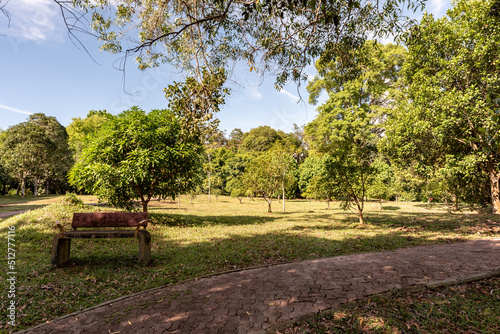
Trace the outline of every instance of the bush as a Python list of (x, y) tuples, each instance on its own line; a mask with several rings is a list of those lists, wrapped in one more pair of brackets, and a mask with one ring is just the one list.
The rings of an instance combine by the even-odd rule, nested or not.
[(60, 201), (59, 203), (72, 206), (82, 206), (84, 205), (83, 201), (78, 198), (76, 194), (72, 193), (67, 193)]

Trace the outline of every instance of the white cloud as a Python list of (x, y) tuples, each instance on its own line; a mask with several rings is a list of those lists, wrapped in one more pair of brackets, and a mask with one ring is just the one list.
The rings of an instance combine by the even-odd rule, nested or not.
[(7, 2), (5, 8), (10, 14), (11, 18), (10, 25), (7, 19), (3, 15), (0, 19), (0, 34), (5, 35), (9, 38), (39, 42), (50, 41), (61, 41), (64, 33), (61, 14), (59, 8), (55, 2), (48, 0), (12, 0)]
[(282, 89), (281, 88), (280, 93), (282, 93), (286, 95), (291, 98), (294, 102), (297, 102), (301, 99), (298, 96), (294, 95), (293, 94), (289, 92), (284, 89)]
[(4, 109), (10, 111), (23, 114), (29, 115), (33, 114), (33, 113), (26, 111), (11, 107), (0, 104), (0, 109)]
[(259, 91), (258, 87), (253, 86), (249, 86), (245, 88), (245, 89), (252, 98), (256, 100), (260, 100), (262, 99), (262, 95)]

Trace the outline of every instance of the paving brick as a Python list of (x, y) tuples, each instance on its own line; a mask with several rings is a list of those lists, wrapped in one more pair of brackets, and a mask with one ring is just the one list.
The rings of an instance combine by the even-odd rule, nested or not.
[(50, 323), (19, 333), (87, 333), (92, 334), (112, 332), (129, 333), (254, 333), (280, 322), (323, 310), (374, 294), (382, 293), (394, 288), (409, 287), (426, 283), (435, 284), (459, 280), (487, 272), (500, 271), (500, 237), (461, 243), (415, 247), (386, 252), (368, 253), (298, 262), (247, 270), (198, 279), (182, 284), (156, 289), (103, 305), (71, 316), (57, 319)]

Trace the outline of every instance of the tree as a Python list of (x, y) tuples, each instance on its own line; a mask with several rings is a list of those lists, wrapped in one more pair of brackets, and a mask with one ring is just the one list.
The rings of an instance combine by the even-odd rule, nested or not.
[(246, 189), (254, 193), (258, 193), (262, 195), (268, 204), (268, 213), (272, 213), (271, 205), (273, 196), (278, 195), (280, 187), (283, 193), (292, 182), (293, 175), (290, 172), (289, 167), (293, 160), (292, 156), (283, 146), (278, 144), (268, 151), (259, 155), (250, 162), (247, 167), (243, 176), (244, 183)]
[(111, 205), (132, 209), (134, 205), (134, 200), (139, 200), (143, 211), (147, 212), (148, 204), (151, 199), (157, 197), (163, 199), (170, 196), (174, 198), (179, 194), (194, 189), (197, 183), (196, 177), (201, 167), (200, 155), (203, 151), (199, 138), (185, 137), (181, 127), (182, 122), (169, 110), (153, 110), (147, 114), (136, 106), (107, 121), (99, 131), (84, 148), (80, 159), (70, 171), (70, 182), (79, 189), (95, 194), (102, 200), (107, 200)]
[(325, 89), (329, 95), (329, 99), (318, 108), (319, 114), (313, 121), (306, 126), (306, 135), (312, 149), (320, 154), (328, 154), (328, 158), (324, 161), (327, 174), (334, 184), (334, 193), (336, 198), (344, 200), (344, 208), (348, 208), (353, 204), (357, 207), (360, 224), (364, 223), (363, 217), (364, 201), (369, 180), (373, 171), (372, 165), (377, 151), (377, 142), (383, 131), (380, 122), (385, 118), (386, 114), (392, 103), (391, 90), (397, 80), (399, 70), (403, 60), (404, 49), (390, 44), (384, 46), (372, 41), (366, 41), (361, 54), (357, 49), (352, 52), (361, 58), (350, 71), (357, 75), (346, 81), (344, 72), (337, 64), (337, 60), (325, 66), (317, 64), (319, 75), (308, 86), (308, 90), (311, 94), (310, 101), (315, 103), (318, 95)]
[(389, 163), (385, 160), (383, 156), (378, 156), (374, 161), (372, 165), (374, 169), (374, 174), (370, 182), (370, 185), (367, 191), (367, 195), (372, 198), (375, 198), (379, 200), (380, 208), (382, 211), (382, 200), (388, 200), (392, 197), (397, 195), (395, 194), (396, 190), (394, 172)]
[(136, 54), (140, 68), (154, 67), (166, 62), (191, 70), (202, 68), (232, 68), (234, 62), (239, 60), (249, 65), (250, 70), (255, 69), (264, 72), (271, 70), (277, 72), (276, 84), (280, 87), (288, 80), (305, 80), (303, 68), (319, 57), (329, 60), (335, 58), (342, 59), (339, 65), (354, 60), (344, 56), (346, 51), (361, 45), (367, 36), (384, 37), (391, 33), (400, 34), (411, 23), (404, 14), (405, 10), (415, 10), (423, 6), (423, 0), (389, 0), (373, 2), (368, 0), (346, 0), (328, 1), (306, 0), (302, 1), (292, 0), (241, 1), (225, 0), (215, 1), (201, 0), (194, 3), (175, 0), (158, 0), (146, 1), (132, 0), (116, 4), (114, 0), (102, 0), (97, 3), (92, 0), (77, 0), (69, 1), (53, 0), (60, 6), (70, 34), (87, 29), (80, 12), (88, 13), (93, 34), (103, 43), (101, 49), (113, 53)]
[(83, 119), (79, 117), (71, 119), (73, 120), (66, 128), (69, 137), (68, 141), (69, 145), (72, 150), (75, 161), (77, 160), (81, 154), (82, 150), (89, 138), (93, 136), (107, 120), (113, 118), (113, 116), (105, 111), (98, 110), (100, 111), (91, 110), (87, 115), (87, 117)]
[(284, 132), (275, 130), (269, 126), (261, 126), (252, 129), (248, 132), (244, 133), (242, 143), (240, 147), (243, 151), (258, 153), (264, 152), (270, 150), (274, 144), (278, 141), (283, 141), (286, 136)]
[[(434, 170), (447, 169), (452, 166), (469, 165), (472, 160), (489, 179), (492, 209), (493, 213), (500, 213), (500, 149), (500, 134), (498, 127), (500, 111), (498, 110), (500, 91), (500, 55), (497, 50), (500, 39), (500, 17), (498, 1), (467, 1), (459, 0), (454, 3), (454, 7), (448, 11), (447, 16), (437, 20), (431, 15), (424, 15), (421, 23), (410, 32), (407, 42), (408, 46), (408, 57), (403, 69), (404, 79), (405, 95), (387, 126), (388, 154), (402, 166), (414, 165), (416, 170), (422, 173), (430, 167)], [(454, 156), (454, 162), (451, 166), (449, 156)]]
[(311, 198), (323, 200), (327, 202), (328, 210), (330, 207), (330, 203), (335, 196), (335, 181), (328, 174), (326, 168), (326, 162), (328, 158), (328, 154), (326, 154), (321, 157), (313, 156), (309, 156), (300, 167), (300, 178), (299, 185), (302, 191), (302, 195), (307, 198)]
[(27, 121), (11, 127), (5, 131), (0, 151), (1, 160), (4, 166), (12, 177), (18, 179), (21, 186), (21, 194), (24, 198), (26, 184), (26, 180), (31, 177), (34, 181), (34, 196), (37, 196), (39, 180), (45, 180), (46, 184), (45, 192), (49, 193), (49, 184), (51, 179), (63, 179), (72, 162), (71, 156), (67, 140), (67, 134), (63, 126), (53, 117), (45, 115), (41, 113), (37, 113), (29, 116)]

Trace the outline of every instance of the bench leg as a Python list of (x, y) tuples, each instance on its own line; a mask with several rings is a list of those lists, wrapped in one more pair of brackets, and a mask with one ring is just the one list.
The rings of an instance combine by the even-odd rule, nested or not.
[(145, 230), (141, 230), (137, 233), (139, 244), (139, 260), (142, 264), (146, 264), (150, 261), (151, 255), (151, 237), (149, 232)]
[(59, 235), (55, 235), (53, 240), (52, 249), (52, 266), (62, 267), (69, 260), (70, 256), (70, 249), (71, 239), (67, 238), (62, 238), (61, 239)]

